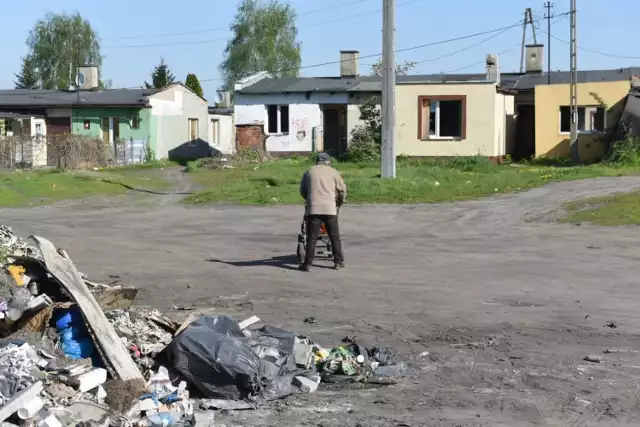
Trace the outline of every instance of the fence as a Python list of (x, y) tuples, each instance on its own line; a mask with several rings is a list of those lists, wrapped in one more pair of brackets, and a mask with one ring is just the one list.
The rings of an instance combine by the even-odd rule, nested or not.
[(100, 139), (78, 135), (66, 134), (57, 134), (43, 137), (18, 136), (0, 137), (0, 170), (8, 171), (46, 167), (74, 170), (113, 166), (128, 166), (147, 162), (152, 160), (149, 155), (148, 142), (144, 140), (122, 139), (113, 144), (107, 143)]

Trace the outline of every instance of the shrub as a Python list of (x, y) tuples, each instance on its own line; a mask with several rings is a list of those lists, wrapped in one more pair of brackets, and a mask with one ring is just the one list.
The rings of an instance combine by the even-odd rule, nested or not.
[(633, 136), (631, 132), (627, 132), (626, 138), (611, 143), (606, 159), (608, 162), (616, 164), (632, 165), (636, 165), (640, 164), (640, 138)]
[(344, 155), (344, 160), (356, 163), (367, 163), (380, 161), (381, 157), (381, 150), (380, 143), (376, 140), (375, 136), (368, 127), (362, 126), (357, 126), (352, 132), (352, 139), (345, 156)]

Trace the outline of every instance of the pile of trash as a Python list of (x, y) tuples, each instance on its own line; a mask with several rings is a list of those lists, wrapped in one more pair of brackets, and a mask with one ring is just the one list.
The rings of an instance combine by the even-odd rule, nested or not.
[(302, 392), (309, 393), (316, 391), (320, 383), (365, 382), (379, 384), (394, 384), (388, 373), (398, 371), (394, 355), (388, 347), (364, 348), (351, 339), (332, 349), (326, 349), (309, 338), (278, 327), (260, 324), (260, 319), (255, 316), (240, 322), (223, 315), (197, 318), (190, 316), (180, 325), (154, 309), (131, 309), (138, 291), (134, 288), (93, 283), (77, 270), (66, 253), (44, 238), (33, 236), (33, 243), (17, 238), (8, 227), (0, 226), (0, 338), (0, 422), (55, 427), (74, 425), (180, 427), (194, 426), (200, 411), (256, 408), (262, 403)]

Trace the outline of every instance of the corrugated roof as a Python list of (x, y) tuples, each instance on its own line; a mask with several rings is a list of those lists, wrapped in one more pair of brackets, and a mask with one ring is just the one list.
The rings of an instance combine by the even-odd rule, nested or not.
[[(382, 90), (382, 77), (372, 76), (364, 76), (353, 78), (330, 77), (272, 78), (265, 78), (237, 92), (248, 94), (285, 93), (298, 92), (353, 92), (357, 91), (378, 92)], [(486, 80), (486, 74), (440, 74), (397, 76), (397, 84), (428, 83), (479, 82)], [(608, 82), (629, 80), (632, 74), (640, 74), (640, 67), (620, 69), (583, 71), (578, 72), (578, 83), (607, 81)], [(501, 73), (501, 87), (505, 89), (532, 90), (536, 85), (547, 85), (547, 73), (535, 74)], [(570, 73), (566, 71), (551, 72), (551, 84), (570, 84)]]
[(78, 105), (78, 92), (62, 91), (17, 89), (11, 90), (0, 90), (0, 106), (55, 107), (53, 106), (68, 107), (81, 105), (94, 106), (142, 106), (147, 105), (148, 96), (161, 91), (157, 89), (113, 89), (98, 91), (92, 91), (80, 92), (80, 102)]

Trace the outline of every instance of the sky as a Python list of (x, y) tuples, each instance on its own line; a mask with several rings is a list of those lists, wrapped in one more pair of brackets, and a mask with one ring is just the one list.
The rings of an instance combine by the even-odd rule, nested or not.
[[(231, 35), (229, 28), (241, 0), (191, 0), (185, 3), (151, 0), (111, 0), (108, 4), (83, 0), (32, 0), (28, 2), (15, 2), (3, 11), (0, 39), (4, 41), (2, 64), (0, 68), (0, 89), (12, 88), (23, 57), (27, 52), (26, 42), (30, 29), (49, 11), (56, 13), (79, 13), (89, 21), (101, 40), (103, 60), (103, 79), (111, 79), (114, 87), (138, 87), (149, 78), (153, 68), (163, 57), (179, 81), (184, 81), (188, 73), (195, 73), (200, 80), (206, 97), (212, 100), (221, 83), (219, 67), (227, 41)], [(419, 62), (411, 73), (484, 72), (484, 59), (488, 53), (498, 54), (502, 72), (519, 71), (522, 27), (516, 24), (523, 19), (525, 7), (531, 8), (536, 19), (538, 43), (547, 44), (547, 21), (542, 19), (545, 15), (544, 1), (508, 0), (396, 0), (396, 60)], [(341, 50), (360, 50), (360, 73), (366, 75), (382, 50), (382, 0), (288, 0), (297, 11), (298, 38), (302, 45), (302, 76), (335, 76), (339, 74), (339, 54)], [(637, 19), (640, 14), (640, 0), (577, 0), (578, 66), (580, 70), (640, 66)], [(569, 69), (569, 17), (560, 15), (569, 11), (570, 0), (554, 0), (551, 50), (553, 71)], [(493, 30), (501, 30), (475, 37), (459, 38)], [(530, 26), (527, 30), (528, 42), (534, 42)], [(328, 62), (336, 63), (317, 67), (309, 66)]]

